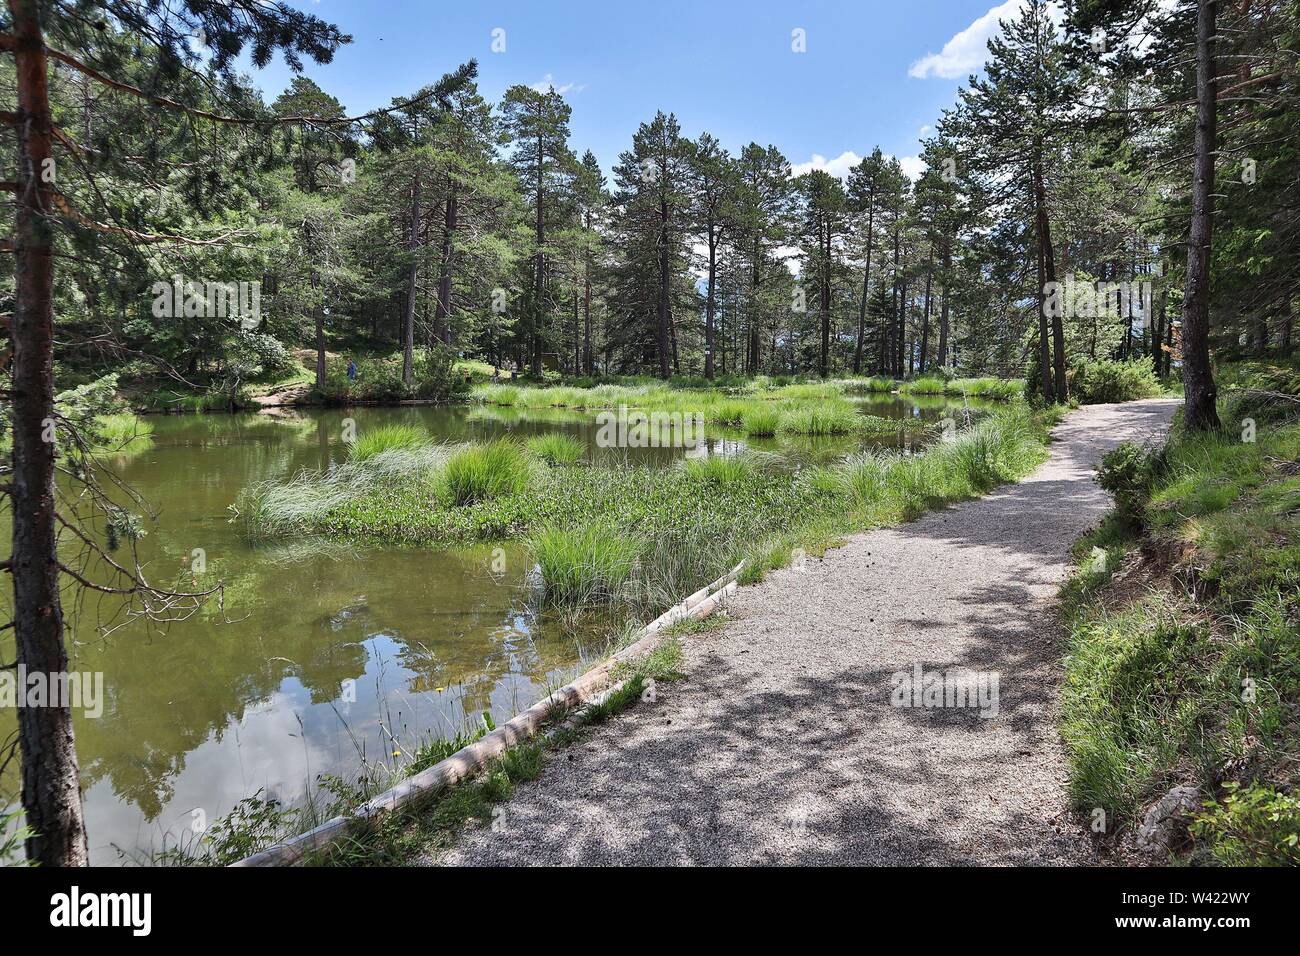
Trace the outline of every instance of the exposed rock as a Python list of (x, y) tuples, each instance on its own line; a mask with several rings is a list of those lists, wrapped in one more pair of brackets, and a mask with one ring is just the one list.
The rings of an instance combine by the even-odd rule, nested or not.
[(1200, 807), (1201, 801), (1200, 791), (1195, 787), (1182, 785), (1173, 788), (1148, 809), (1139, 830), (1137, 841), (1139, 850), (1154, 855), (1165, 854), (1185, 842), (1190, 814)]

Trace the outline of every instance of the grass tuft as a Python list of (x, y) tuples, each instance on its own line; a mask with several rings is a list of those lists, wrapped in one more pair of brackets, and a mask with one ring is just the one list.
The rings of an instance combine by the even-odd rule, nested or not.
[(527, 485), (530, 474), (527, 460), (518, 443), (503, 439), (486, 444), (466, 447), (449, 458), (441, 476), (441, 485), (447, 499), (455, 505), (466, 506), (503, 496), (522, 492)]
[(583, 458), (586, 448), (581, 441), (571, 436), (560, 433), (550, 433), (528, 438), (525, 443), (530, 452), (539, 458), (553, 465), (566, 465), (575, 463)]
[(417, 448), (428, 443), (429, 439), (421, 430), (414, 426), (405, 424), (388, 424), (363, 430), (351, 445), (349, 453), (351, 460), (358, 462), (363, 462), (383, 452), (399, 449), (409, 450)]
[(552, 606), (585, 607), (608, 602), (628, 583), (636, 566), (641, 546), (637, 540), (615, 532), (603, 523), (569, 529), (547, 528), (534, 535), (528, 542), (540, 570), (544, 604)]

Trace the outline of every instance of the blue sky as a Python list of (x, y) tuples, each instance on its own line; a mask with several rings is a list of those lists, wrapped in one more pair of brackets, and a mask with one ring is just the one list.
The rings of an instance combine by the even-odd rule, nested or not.
[[(495, 102), (509, 85), (552, 83), (572, 105), (572, 145), (579, 153), (590, 147), (608, 172), (638, 125), (660, 109), (676, 113), (686, 136), (708, 130), (733, 151), (752, 140), (779, 147), (800, 172), (817, 160), (838, 175), (875, 145), (898, 157), (915, 157), (919, 138), (953, 98), (968, 72), (982, 62), (985, 42), (1000, 16), (1009, 17), (1021, 0), (825, 0), (801, 3), (766, 0), (476, 0), (290, 0), (336, 24), (355, 39), (326, 67), (311, 65), (304, 71), (356, 113), (414, 92), (472, 56), (480, 61), (479, 91)], [(253, 76), (270, 98), (284, 88), (290, 73), (278, 62)], [(794, 53), (792, 32), (803, 29), (807, 52)], [(495, 29), (504, 30), (505, 52), (491, 50)]]

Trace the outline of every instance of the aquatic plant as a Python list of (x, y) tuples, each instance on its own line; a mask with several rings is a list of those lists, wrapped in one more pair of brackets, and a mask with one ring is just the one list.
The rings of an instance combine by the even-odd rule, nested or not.
[(561, 465), (572, 464), (582, 459), (586, 450), (585, 446), (579, 439), (560, 433), (548, 433), (528, 438), (525, 443), (531, 453), (553, 465)]
[(511, 440), (503, 439), (486, 444), (466, 447), (451, 456), (443, 469), (440, 480), (445, 497), (453, 504), (463, 506), (522, 491), (527, 484), (530, 473), (527, 460), (520, 446)]
[(550, 605), (587, 606), (608, 601), (628, 582), (636, 565), (641, 545), (637, 539), (617, 531), (606, 523), (594, 523), (575, 528), (546, 527), (529, 538), (528, 545), (537, 562), (541, 578), (544, 603)]
[(778, 429), (782, 433), (805, 435), (834, 435), (849, 434), (861, 429), (858, 412), (849, 402), (842, 400), (836, 402), (821, 402), (792, 407), (782, 415)]
[(686, 459), (683, 466), (687, 474), (694, 480), (714, 484), (727, 484), (740, 481), (753, 476), (755, 469), (753, 461), (746, 455), (710, 455), (706, 457)]
[(364, 461), (386, 451), (397, 449), (412, 449), (428, 443), (429, 437), (417, 427), (406, 424), (395, 423), (362, 429), (349, 447), (349, 455), (352, 460), (358, 462)]
[(755, 405), (746, 409), (742, 417), (741, 425), (747, 437), (770, 437), (776, 435), (781, 421), (781, 412), (779, 408), (768, 405)]

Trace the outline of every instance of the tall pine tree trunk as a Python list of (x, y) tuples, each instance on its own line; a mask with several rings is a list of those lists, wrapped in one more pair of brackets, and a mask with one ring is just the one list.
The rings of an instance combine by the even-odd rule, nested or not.
[(825, 226), (821, 243), (821, 266), (819, 278), (819, 306), (821, 318), (820, 363), (820, 377), (827, 378), (829, 374), (829, 351), (831, 312), (831, 298), (830, 265), (831, 248), (829, 226)]
[(1048, 404), (1054, 404), (1056, 400), (1054, 391), (1050, 357), (1048, 308), (1043, 249), (1040, 240), (1036, 243), (1037, 261), (1037, 275), (1039, 290), (1037, 298), (1039, 335), (1038, 340), (1038, 354), (1040, 385), (1043, 401)]
[[(13, 354), (12, 555), (9, 568), (14, 588), (13, 614), (18, 665), (53, 682), (68, 671), (60, 597), (54, 486), (56, 444), (51, 440), (54, 418), (53, 383), (53, 275), (51, 190), (43, 177), (53, 161), (47, 63), (36, 0), (9, 0), (16, 69), (19, 150), (15, 266), (16, 304), (12, 325)], [(65, 699), (56, 705), (17, 708), (22, 784), (22, 802), (27, 824), (36, 834), (26, 842), (26, 856), (44, 866), (85, 866), (88, 856), (71, 711)]]
[(706, 302), (705, 349), (704, 373), (707, 380), (711, 380), (715, 377), (714, 364), (715, 329), (716, 247), (717, 243), (712, 226), (709, 228), (709, 249)]
[(409, 236), (408, 249), (412, 258), (408, 268), (408, 289), (402, 329), (403, 363), (402, 382), (409, 387), (413, 382), (413, 357), (415, 316), (418, 293), (419, 204), (420, 198), (419, 178), (417, 174), (412, 180), (409, 216)]
[(536, 199), (534, 285), (531, 306), (531, 371), (534, 376), (540, 377), (542, 373), (542, 329), (544, 316), (545, 284), (545, 254), (544, 249), (545, 235), (544, 200), (544, 144), (540, 134), (537, 139), (536, 167), (537, 185)]
[(951, 261), (951, 241), (945, 240), (942, 256), (941, 267), (943, 274), (942, 297), (937, 361), (940, 368), (946, 367), (948, 363), (948, 346), (950, 325), (949, 304), (949, 296)]
[(669, 299), (671, 287), (671, 263), (668, 236), (668, 219), (669, 213), (667, 200), (660, 200), (660, 227), (658, 239), (659, 265), (659, 283), (657, 337), (657, 346), (661, 378), (668, 380), (671, 376), (671, 364), (669, 318), (670, 314)]
[(927, 274), (924, 294), (923, 317), (921, 334), (918, 370), (920, 374), (924, 374), (926, 369), (926, 361), (930, 332), (930, 325), (932, 302), (932, 259), (927, 265)]
[(1166, 298), (1164, 284), (1166, 265), (1162, 254), (1160, 261), (1160, 269), (1157, 287), (1153, 295), (1154, 303), (1150, 344), (1151, 348), (1150, 355), (1155, 373), (1160, 376), (1163, 372), (1163, 352), (1161, 346), (1165, 333), (1166, 311)]
[(458, 223), (458, 196), (455, 183), (453, 182), (445, 205), (443, 238), (441, 251), (439, 285), (434, 327), (431, 331), (430, 346), (440, 339), (446, 345), (451, 345), (451, 325), (450, 314), (453, 270), (454, 238)]
[(867, 233), (867, 240), (863, 278), (862, 295), (859, 307), (858, 326), (853, 369), (854, 374), (861, 374), (865, 331), (865, 321), (868, 301), (874, 218), (874, 196), (869, 201), (869, 213)]
[(1194, 145), (1194, 169), (1192, 189), (1192, 215), (1189, 234), (1186, 285), (1182, 331), (1183, 374), (1185, 391), (1184, 428), (1190, 431), (1209, 430), (1219, 426), (1216, 404), (1217, 392), (1211, 371), (1208, 345), (1210, 262), (1212, 238), (1213, 192), (1215, 173), (1217, 88), (1215, 80), (1216, 0), (1198, 0), (1196, 28), (1196, 84), (1197, 98)]
[[(1045, 284), (1056, 282), (1055, 254), (1051, 236), (1050, 221), (1046, 205), (1046, 194), (1041, 163), (1036, 157), (1033, 167), (1033, 180), (1036, 230), (1039, 249), (1041, 275), (1040, 296), (1045, 296)], [(1061, 403), (1068, 401), (1068, 388), (1066, 376), (1063, 322), (1060, 310), (1054, 310), (1050, 320), (1051, 342), (1051, 366), (1055, 383), (1050, 401)]]
[(588, 257), (584, 265), (584, 290), (583, 294), (584, 326), (583, 362), (584, 372), (588, 377), (595, 374), (592, 340), (591, 298), (592, 288), (590, 276), (590, 262)]

